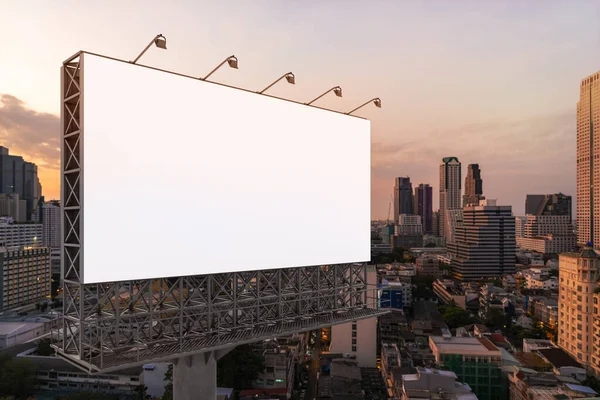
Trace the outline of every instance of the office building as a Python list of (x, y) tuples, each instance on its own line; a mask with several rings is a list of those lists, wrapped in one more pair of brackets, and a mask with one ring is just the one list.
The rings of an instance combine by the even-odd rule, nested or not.
[(35, 303), (50, 297), (51, 272), (50, 271), (50, 254), (48, 248), (39, 247), (37, 248), (0, 248), (0, 311), (11, 309)]
[(469, 164), (467, 170), (467, 175), (465, 179), (465, 193), (463, 196), (463, 207), (474, 205), (479, 205), (480, 200), (484, 199), (482, 187), (481, 170), (480, 172), (479, 164)]
[(449, 210), (461, 209), (461, 164), (457, 157), (447, 157), (442, 160), (440, 167), (439, 212), (439, 223), (441, 236), (448, 237), (448, 227), (446, 223), (446, 212)]
[(42, 244), (43, 226), (39, 224), (28, 223), (24, 224), (15, 223), (13, 219), (8, 217), (0, 217), (0, 247), (10, 247), (8, 248), (23, 246), (38, 246)]
[[(595, 315), (599, 306), (594, 301), (594, 293), (598, 286), (597, 282), (600, 277), (600, 255), (590, 247), (586, 246), (584, 250), (579, 253), (564, 253), (559, 255), (559, 274), (560, 280), (559, 284), (558, 337), (558, 345), (566, 352), (585, 367), (599, 369), (597, 366), (600, 362), (600, 342), (594, 342), (595, 331), (600, 328), (594, 324)], [(599, 354), (593, 356), (594, 352)]]
[(0, 194), (18, 194), (20, 199), (25, 200), (26, 204), (26, 219), (31, 221), (32, 212), (37, 205), (42, 194), (42, 190), (37, 171), (37, 167), (34, 163), (27, 162), (20, 156), (9, 155), (9, 149), (5, 147), (0, 146)]
[(405, 214), (410, 215), (414, 213), (413, 198), (412, 185), (409, 177), (399, 177), (395, 179), (394, 194), (394, 219), (397, 223), (400, 214)]
[(422, 222), (424, 234), (433, 234), (433, 221), (432, 188), (429, 184), (421, 184), (417, 187), (415, 187), (414, 200), (414, 214), (420, 216)]
[(573, 227), (569, 215), (527, 215), (525, 225), (521, 226), (522, 230), (522, 237), (517, 237), (517, 245), (524, 250), (529, 250), (545, 254), (557, 254), (563, 252), (574, 251), (577, 239), (573, 231)]
[(507, 381), (501, 369), (502, 365), (502, 351), (486, 338), (482, 337), (454, 337), (447, 335), (445, 336), (429, 336), (429, 345), (435, 357), (436, 362), (441, 368), (452, 371), (456, 374), (459, 381), (468, 384), (480, 400), (504, 400), (507, 393)]
[(388, 281), (384, 279), (380, 287), (380, 308), (404, 309), (411, 306), (412, 302), (412, 285), (410, 281), (406, 282), (400, 281)]
[(452, 260), (451, 266), (455, 277), (461, 280), (472, 280), (493, 277), (498, 277), (514, 273), (516, 260), (515, 219), (512, 214), (511, 206), (497, 206), (495, 200), (482, 200), (479, 206), (464, 207), (462, 224), (456, 226), (455, 241), (446, 245)]
[(17, 222), (27, 222), (27, 204), (26, 200), (20, 198), (19, 193), (14, 193), (12, 194), (0, 194), (0, 217), (8, 217), (12, 219)]
[(437, 237), (441, 237), (442, 236), (440, 226), (440, 213), (438, 209), (437, 211), (433, 212), (432, 217), (432, 234)]
[(578, 227), (578, 245), (582, 246), (589, 242), (593, 243), (594, 247), (600, 246), (600, 216), (595, 215), (599, 206), (598, 199), (600, 199), (600, 163), (596, 156), (600, 156), (597, 144), (599, 140), (595, 127), (600, 126), (600, 80), (600, 71), (583, 79), (580, 84), (580, 98), (577, 104), (577, 207), (576, 216)]
[(527, 195), (526, 200), (525, 209), (526, 215), (549, 216), (568, 216), (570, 221), (572, 218), (572, 197), (561, 193), (555, 193), (557, 194), (535, 195)]

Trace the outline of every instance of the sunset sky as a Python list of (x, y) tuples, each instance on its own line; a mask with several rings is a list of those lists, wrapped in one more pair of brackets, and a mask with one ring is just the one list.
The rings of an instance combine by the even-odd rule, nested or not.
[(227, 56), (234, 54), (239, 58), (239, 70), (224, 68), (210, 78), (217, 81), (258, 91), (285, 72), (294, 71), (297, 85), (277, 84), (270, 92), (274, 95), (306, 102), (336, 84), (343, 88), (343, 99), (330, 95), (319, 101), (320, 106), (346, 111), (373, 97), (381, 97), (384, 108), (366, 107), (358, 114), (372, 120), (372, 217), (386, 218), (394, 176), (410, 176), (413, 184), (428, 183), (434, 187), (434, 208), (438, 208), (439, 164), (443, 156), (456, 156), (463, 164), (464, 175), (468, 163), (480, 163), (485, 196), (513, 206), (515, 214), (523, 214), (525, 194), (562, 191), (575, 197), (575, 113), (581, 79), (600, 69), (600, 1), (446, 1), (372, 0), (286, 1), (282, 0), (192, 1), (115, 1), (91, 2), (46, 0), (23, 2), (0, 0), (0, 144), (38, 164), (45, 198), (59, 198), (59, 71), (62, 61), (81, 49), (129, 60), (134, 58), (156, 33), (166, 35), (168, 51), (151, 48), (139, 63), (202, 77)]

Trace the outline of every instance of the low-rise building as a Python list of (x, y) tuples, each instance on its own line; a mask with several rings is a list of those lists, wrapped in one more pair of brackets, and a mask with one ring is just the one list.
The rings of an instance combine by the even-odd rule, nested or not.
[(468, 384), (462, 383), (457, 381), (457, 376), (454, 372), (427, 368), (418, 368), (416, 374), (403, 375), (402, 379), (403, 383), (402, 388), (402, 400), (436, 400), (440, 399), (457, 400), (477, 400), (477, 396), (472, 391)]
[(412, 284), (400, 281), (388, 281), (384, 279), (381, 284), (380, 293), (380, 308), (386, 308), (401, 309), (412, 306)]
[(486, 338), (472, 337), (430, 336), (429, 343), (437, 364), (444, 369), (454, 371), (460, 381), (468, 384), (480, 400), (500, 400), (505, 398), (507, 386), (504, 374), (501, 369), (502, 365), (502, 352)]
[(437, 279), (432, 285), (434, 293), (435, 293), (443, 304), (453, 304), (466, 310), (477, 310), (479, 307), (479, 292), (463, 286), (460, 282), (450, 279)]
[(416, 264), (417, 276), (429, 276), (437, 278), (437, 277), (441, 276), (440, 270), (439, 268), (440, 262), (436, 255), (429, 254), (423, 254), (416, 259)]

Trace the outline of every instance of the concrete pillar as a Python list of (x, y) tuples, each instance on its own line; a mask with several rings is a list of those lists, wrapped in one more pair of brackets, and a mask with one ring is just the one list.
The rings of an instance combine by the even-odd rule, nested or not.
[(221, 358), (234, 348), (232, 348), (202, 353), (189, 356), (185, 356), (175, 360), (173, 364), (173, 400), (196, 400), (200, 398), (210, 400), (216, 399), (217, 375), (217, 360)]

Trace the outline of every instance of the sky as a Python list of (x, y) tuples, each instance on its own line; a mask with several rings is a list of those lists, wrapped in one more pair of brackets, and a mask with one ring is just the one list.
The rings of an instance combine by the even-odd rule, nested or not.
[(329, 0), (177, 1), (126, 1), (83, 2), (72, 0), (43, 0), (23, 2), (0, 0), (0, 144), (38, 165), (45, 198), (59, 198), (60, 65), (80, 49), (128, 60), (133, 59), (158, 32), (166, 36), (168, 51), (151, 48), (138, 63), (201, 77), (232, 53), (239, 58), (239, 71), (223, 67), (210, 78), (216, 81), (258, 91), (288, 70), (296, 75), (296, 85), (279, 84), (270, 89), (270, 94), (305, 102), (337, 84), (343, 88), (343, 99), (330, 95), (319, 100), (320, 106), (345, 112), (376, 96), (382, 99), (383, 107), (366, 106), (358, 114), (372, 121), (372, 218), (386, 218), (395, 176), (410, 176), (413, 186), (428, 182), (434, 189), (434, 208), (438, 207), (439, 165), (443, 157), (456, 155), (463, 164), (463, 176), (469, 163), (479, 163), (482, 173), (484, 194), (504, 205), (512, 205), (515, 215), (523, 214), (526, 194), (563, 192), (575, 196), (576, 105), (581, 78), (600, 70), (600, 2), (595, 0), (559, 1), (505, 1)]

